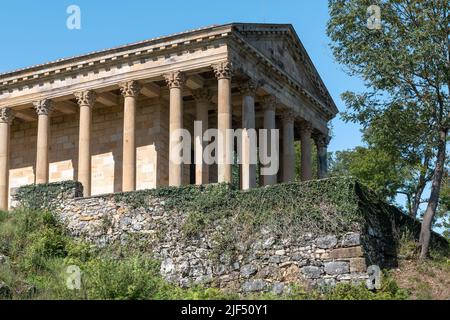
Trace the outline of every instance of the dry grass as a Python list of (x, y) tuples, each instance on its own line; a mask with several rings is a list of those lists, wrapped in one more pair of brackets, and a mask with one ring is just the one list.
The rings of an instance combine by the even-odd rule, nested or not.
[(400, 287), (408, 290), (410, 294), (410, 299), (427, 300), (450, 300), (450, 260), (441, 258), (442, 259), (430, 260), (423, 262), (421, 262), (415, 259), (404, 259), (399, 262), (399, 268), (392, 272), (392, 275)]

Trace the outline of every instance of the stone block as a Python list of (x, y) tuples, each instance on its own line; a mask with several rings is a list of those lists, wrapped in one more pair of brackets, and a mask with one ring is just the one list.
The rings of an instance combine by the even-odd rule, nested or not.
[(243, 265), (240, 271), (241, 276), (245, 278), (248, 278), (253, 275), (256, 274), (257, 270), (258, 269), (254, 266), (252, 265)]
[(333, 235), (328, 235), (316, 239), (316, 244), (318, 248), (324, 249), (328, 249), (334, 247), (337, 243), (337, 237)]
[(272, 293), (278, 295), (284, 294), (283, 293), (285, 289), (285, 285), (282, 283), (275, 283), (272, 287)]
[(345, 259), (350, 258), (363, 257), (364, 255), (361, 245), (357, 247), (341, 248), (333, 249), (328, 255), (329, 260), (330, 259)]
[(294, 264), (293, 264), (283, 270), (283, 274), (282, 279), (284, 282), (294, 282), (298, 280), (300, 275), (298, 266)]
[(333, 262), (326, 262), (324, 265), (324, 269), (327, 274), (334, 275), (338, 275), (342, 274), (349, 273), (350, 269), (350, 267), (348, 262), (339, 261), (335, 261)]
[(361, 244), (360, 239), (360, 235), (359, 233), (351, 232), (353, 233), (348, 233), (344, 235), (341, 245), (344, 247), (346, 247), (357, 246)]
[(246, 293), (251, 292), (258, 292), (265, 291), (267, 287), (267, 285), (266, 281), (259, 279), (255, 279), (257, 280), (251, 280), (247, 281), (242, 285), (241, 290)]
[(350, 272), (354, 273), (355, 272), (366, 272), (367, 268), (365, 258), (354, 258), (350, 259)]
[(320, 267), (312, 266), (306, 266), (301, 269), (301, 271), (305, 277), (311, 279), (316, 279), (320, 278), (323, 272), (321, 268)]

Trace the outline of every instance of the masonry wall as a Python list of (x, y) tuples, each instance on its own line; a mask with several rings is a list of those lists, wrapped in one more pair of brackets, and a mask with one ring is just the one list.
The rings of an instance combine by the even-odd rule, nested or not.
[[(230, 232), (226, 226), (234, 223), (219, 219), (208, 222), (204, 229), (194, 236), (186, 236), (185, 227), (189, 220), (190, 213), (182, 207), (167, 206), (167, 190), (160, 193), (135, 192), (124, 194), (112, 194), (82, 198), (79, 184), (65, 184), (61, 186), (57, 184), (50, 187), (52, 198), (47, 200), (46, 208), (50, 208), (64, 224), (71, 235), (101, 246), (115, 242), (142, 241), (161, 263), (160, 271), (164, 278), (183, 287), (187, 287), (199, 284), (243, 293), (269, 291), (279, 294), (287, 290), (294, 284), (305, 286), (322, 287), (342, 282), (359, 283), (369, 280), (368, 266), (391, 267), (396, 265), (396, 247), (401, 225), (406, 225), (402, 213), (396, 209), (389, 213), (385, 204), (369, 203), (361, 214), (364, 219), (351, 221), (351, 230), (331, 233), (316, 229), (293, 236), (294, 230), (279, 236), (273, 230), (264, 228), (252, 234), (251, 241), (245, 237), (233, 238), (233, 251), (227, 251), (228, 232), (238, 233), (245, 232), (245, 226), (236, 225)], [(25, 200), (28, 195), (35, 199), (46, 187), (32, 186), (27, 192), (21, 194), (23, 205), (37, 205), (34, 201)], [(321, 214), (326, 215), (328, 208), (333, 202), (323, 205)], [(304, 188), (309, 189), (308, 185), (292, 184), (293, 188)], [(145, 199), (145, 203), (130, 201), (135, 197)], [(313, 184), (328, 184), (323, 179)], [(361, 198), (360, 191), (357, 187), (355, 195)], [(224, 188), (219, 184), (209, 188)], [(255, 207), (254, 215), (260, 214)], [(235, 216), (226, 218), (233, 220)], [(284, 188), (281, 184), (277, 189)]]
[(199, 284), (243, 293), (269, 291), (279, 294), (286, 290), (293, 284), (300, 284), (308, 286), (320, 286), (334, 285), (339, 282), (359, 283), (368, 280), (365, 252), (360, 233), (356, 232), (333, 235), (306, 234), (294, 241), (289, 239), (277, 239), (270, 233), (261, 233), (256, 241), (250, 244), (241, 243), (241, 253), (235, 257), (221, 256), (214, 257), (214, 242), (220, 234), (220, 227), (216, 225), (210, 226), (207, 231), (194, 238), (186, 239), (183, 235), (183, 225), (186, 221), (187, 213), (180, 211), (164, 211), (164, 200), (152, 198), (146, 208), (133, 208), (123, 203), (116, 202), (113, 195), (69, 200), (59, 212), (60, 218), (66, 223), (72, 235), (86, 238), (95, 243), (101, 245), (115, 241), (127, 241), (128, 237), (135, 235), (143, 236), (157, 259), (161, 261), (161, 274), (167, 280), (183, 287), (187, 287)]

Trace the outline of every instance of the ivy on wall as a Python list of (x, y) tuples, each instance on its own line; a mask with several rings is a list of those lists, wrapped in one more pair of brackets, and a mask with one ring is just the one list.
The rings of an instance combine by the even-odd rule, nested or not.
[[(400, 212), (397, 208), (388, 205), (379, 199), (373, 192), (350, 177), (335, 177), (326, 179), (297, 183), (279, 184), (240, 192), (234, 185), (222, 184), (213, 184), (200, 186), (190, 185), (179, 187), (166, 187), (109, 195), (115, 202), (131, 209), (146, 208), (153, 205), (155, 198), (167, 212), (184, 212), (186, 217), (183, 223), (183, 232), (186, 237), (197, 237), (204, 231), (219, 230), (215, 247), (218, 252), (234, 252), (236, 243), (252, 242), (256, 234), (266, 229), (274, 237), (295, 239), (308, 234), (318, 235), (325, 234), (341, 234), (352, 231), (364, 231), (360, 228), (373, 227), (381, 232), (394, 246), (404, 229), (417, 230), (418, 223)], [(66, 199), (81, 196), (81, 184), (73, 181), (20, 187), (14, 197), (24, 208), (54, 210)], [(402, 225), (406, 228), (396, 228)]]
[(205, 229), (209, 225), (218, 221), (222, 221), (230, 227), (234, 226), (240, 229), (245, 226), (248, 231), (268, 227), (277, 234), (283, 234), (287, 233), (297, 236), (307, 232), (322, 233), (343, 232), (355, 229), (362, 218), (358, 209), (358, 203), (355, 192), (355, 180), (350, 178), (331, 178), (318, 181), (282, 184), (249, 190), (244, 192), (229, 184), (216, 184), (201, 186), (191, 185), (173, 188), (169, 187), (126, 193), (119, 193), (114, 195), (116, 202), (122, 202), (134, 208), (147, 207), (150, 197), (164, 198), (164, 205), (167, 210), (181, 210), (189, 214), (184, 229), (187, 236), (194, 236)]
[(68, 198), (73, 198), (78, 196), (82, 196), (82, 187), (81, 183), (74, 181), (65, 181), (46, 184), (34, 184), (22, 186), (18, 188), (14, 196), (14, 200), (18, 202), (22, 206), (33, 210), (44, 208), (50, 211), (60, 202)]

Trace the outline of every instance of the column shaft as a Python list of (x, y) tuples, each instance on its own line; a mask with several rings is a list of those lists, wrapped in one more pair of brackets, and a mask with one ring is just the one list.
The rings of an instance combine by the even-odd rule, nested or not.
[[(256, 151), (256, 145), (257, 141), (252, 141), (251, 136), (251, 132), (255, 127), (255, 102), (256, 84), (250, 80), (241, 87), (241, 91), (243, 95), (242, 100), (242, 156), (241, 177), (242, 181), (241, 185), (243, 190), (247, 190), (256, 187), (256, 167), (255, 163), (257, 158)], [(252, 138), (256, 139), (256, 136)]]
[[(175, 88), (170, 88), (170, 120), (169, 131), (171, 135), (169, 149), (171, 153), (177, 150), (177, 146), (180, 142), (180, 138), (176, 135), (172, 135), (177, 130), (182, 129), (183, 127), (182, 96), (182, 92), (181, 88)], [(181, 161), (175, 162), (173, 160), (170, 160), (169, 165), (169, 186), (181, 186), (183, 183), (183, 169), (184, 165)], [(175, 156), (172, 153), (171, 159)]]
[(295, 175), (295, 159), (294, 136), (294, 119), (292, 115), (288, 113), (288, 114), (284, 115), (282, 122), (283, 130), (283, 177), (282, 182), (290, 182), (294, 181)]
[(34, 102), (34, 106), (38, 115), (38, 122), (37, 145), (36, 168), (36, 176), (35, 180), (36, 184), (43, 184), (49, 182), (49, 150), (50, 128), (50, 113), (52, 110), (52, 104), (50, 100), (40, 100), (42, 101)]
[(318, 159), (317, 163), (318, 177), (320, 179), (326, 178), (328, 174), (327, 152), (327, 146), (330, 138), (324, 135), (319, 135), (316, 139), (316, 143)]
[(301, 181), (307, 181), (312, 179), (312, 162), (311, 155), (312, 157), (311, 150), (311, 129), (310, 124), (304, 123), (300, 132), (301, 138)]
[(140, 90), (139, 85), (135, 80), (120, 84), (121, 93), (124, 97), (124, 114), (123, 137), (123, 158), (122, 169), (123, 167), (122, 176), (122, 191), (127, 192), (136, 190), (136, 130), (135, 126), (136, 118), (136, 100)]
[(78, 169), (78, 180), (83, 186), (83, 196), (87, 197), (91, 195), (91, 139), (92, 114), (92, 110), (95, 100), (95, 93), (92, 91), (81, 92), (75, 93), (75, 96), (79, 105), (80, 110), (79, 137)]
[(8, 210), (9, 179), (9, 169), (10, 147), (10, 127), (13, 117), (11, 110), (8, 108), (1, 108), (0, 111), (0, 210)]
[(91, 108), (88, 106), (80, 106), (80, 117), (79, 140), (79, 147), (78, 170), (78, 181), (82, 183), (83, 187), (83, 194), (86, 198), (91, 195), (91, 161), (90, 143), (91, 139), (90, 137), (92, 117), (91, 112)]
[(231, 138), (227, 136), (227, 131), (232, 129), (232, 115), (231, 92), (231, 67), (229, 62), (224, 62), (217, 65), (213, 66), (218, 82), (218, 131), (219, 135), (218, 142), (217, 158), (218, 162), (218, 183), (222, 182), (231, 183), (232, 181), (232, 142), (233, 142)]
[(173, 72), (165, 76), (170, 90), (170, 99), (169, 122), (169, 131), (170, 135), (169, 139), (169, 186), (181, 186), (183, 183), (183, 170), (184, 164), (180, 154), (175, 154), (179, 150), (178, 146), (181, 141), (181, 137), (177, 134), (177, 130), (183, 129), (183, 97), (182, 90), (185, 80), (183, 74), (180, 72)]
[(203, 156), (203, 152), (206, 144), (203, 140), (203, 136), (204, 132), (208, 129), (208, 111), (210, 107), (210, 98), (209, 93), (207, 89), (199, 89), (194, 92), (194, 97), (196, 100), (196, 121), (201, 122), (202, 130), (198, 132), (194, 130), (194, 141), (195, 163), (195, 180), (197, 185), (208, 184), (209, 182), (209, 167), (204, 161)]
[[(263, 102), (264, 118), (264, 127), (267, 131), (267, 139), (266, 143), (261, 146), (262, 150), (262, 154), (266, 155), (270, 151), (277, 146), (272, 146), (271, 139), (272, 130), (276, 129), (276, 122), (275, 117), (276, 111), (276, 100), (272, 97), (270, 97)], [(263, 175), (263, 185), (265, 186), (269, 185), (273, 185), (277, 183), (277, 174), (273, 175)], [(272, 161), (279, 161), (279, 159), (274, 159), (273, 154), (271, 152)]]
[(123, 142), (123, 192), (134, 191), (136, 187), (136, 154), (135, 131), (136, 102), (134, 97), (125, 97), (124, 102), (124, 119)]

